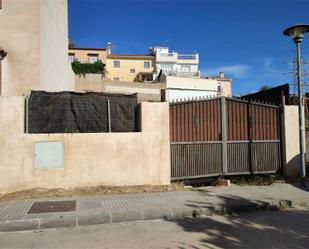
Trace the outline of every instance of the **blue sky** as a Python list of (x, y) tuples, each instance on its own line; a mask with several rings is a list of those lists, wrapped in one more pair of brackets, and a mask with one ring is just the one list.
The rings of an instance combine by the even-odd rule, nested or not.
[[(69, 34), (78, 47), (105, 47), (108, 41), (113, 42), (113, 53), (147, 53), (149, 45), (169, 46), (171, 50), (186, 53), (197, 51), (200, 56), (200, 69), (202, 74), (213, 75), (223, 70), (227, 76), (233, 78), (233, 94), (237, 95), (243, 93), (256, 91), (263, 85), (275, 86), (280, 84), (293, 82), (292, 76), (284, 73), (291, 71), (291, 65), (286, 63), (294, 56), (294, 45), (291, 39), (282, 35), (282, 31), (287, 27), (299, 23), (309, 23), (309, 0), (277, 0), (269, 1), (263, 0), (213, 1), (120, 1), (90, 0), (69, 0)], [(302, 44), (303, 57), (309, 61), (309, 33)], [(309, 75), (307, 81), (309, 85)]]

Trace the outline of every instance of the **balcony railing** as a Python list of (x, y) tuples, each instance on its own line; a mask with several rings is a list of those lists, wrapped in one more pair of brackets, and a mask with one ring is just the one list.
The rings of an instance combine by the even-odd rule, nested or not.
[(194, 54), (179, 54), (177, 57), (178, 60), (196, 60), (197, 56)]
[(159, 56), (166, 57), (170, 57), (174, 56), (174, 53), (159, 53)]
[(169, 76), (185, 77), (200, 77), (200, 73), (199, 71), (197, 72), (187, 72), (171, 71), (165, 71), (163, 70), (164, 73)]

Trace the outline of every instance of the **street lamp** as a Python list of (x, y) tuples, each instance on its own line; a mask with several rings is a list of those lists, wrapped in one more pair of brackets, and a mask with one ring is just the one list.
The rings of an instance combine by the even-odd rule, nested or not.
[(6, 57), (7, 53), (1, 46), (0, 48), (0, 61), (1, 61)]
[(292, 37), (296, 45), (297, 55), (297, 75), (298, 95), (298, 99), (299, 121), (299, 139), (300, 143), (301, 169), (301, 186), (305, 186), (306, 185), (305, 178), (306, 174), (305, 161), (305, 157), (304, 146), (305, 142), (304, 123), (304, 119), (303, 96), (303, 85), (301, 81), (301, 75), (300, 62), (301, 58), (300, 53), (300, 45), (303, 39), (305, 33), (309, 32), (309, 25), (305, 25), (299, 24), (301, 25), (297, 25), (287, 28), (283, 33), (284, 35)]

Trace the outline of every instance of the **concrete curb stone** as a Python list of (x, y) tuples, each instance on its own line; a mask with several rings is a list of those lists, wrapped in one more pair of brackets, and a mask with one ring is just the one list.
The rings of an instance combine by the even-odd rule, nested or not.
[(156, 210), (143, 210), (142, 212), (143, 216), (143, 220), (163, 219), (169, 219), (173, 217), (172, 210), (168, 209), (160, 209)]
[(141, 211), (131, 211), (127, 212), (123, 212), (113, 213), (111, 215), (111, 222), (114, 223), (127, 222), (134, 221), (138, 221), (143, 220), (143, 216)]
[(97, 225), (109, 223), (112, 223), (112, 219), (110, 214), (102, 213), (103, 214), (91, 215), (85, 215), (77, 217), (77, 226), (78, 226)]
[(72, 216), (68, 217), (61, 217), (53, 218), (41, 219), (40, 222), (38, 229), (39, 230), (44, 229), (59, 228), (63, 228), (76, 227), (76, 222), (77, 224), (76, 217)]
[(0, 232), (9, 232), (22, 231), (33, 230), (37, 230), (39, 226), (39, 220), (37, 219), (33, 220), (27, 220), (9, 221), (0, 223)]

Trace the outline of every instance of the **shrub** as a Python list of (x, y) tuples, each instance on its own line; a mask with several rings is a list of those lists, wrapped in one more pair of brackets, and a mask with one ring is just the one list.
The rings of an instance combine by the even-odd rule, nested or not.
[(106, 71), (105, 64), (100, 61), (98, 61), (94, 63), (81, 63), (77, 61), (73, 61), (71, 65), (72, 65), (72, 69), (75, 74), (81, 76), (82, 74), (83, 78), (86, 74), (91, 74), (89, 73), (96, 74), (101, 74), (103, 78), (104, 77), (106, 76)]

